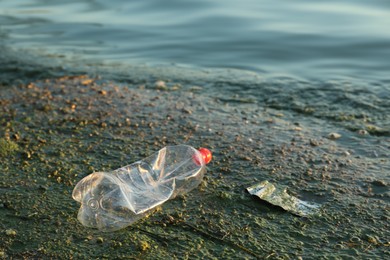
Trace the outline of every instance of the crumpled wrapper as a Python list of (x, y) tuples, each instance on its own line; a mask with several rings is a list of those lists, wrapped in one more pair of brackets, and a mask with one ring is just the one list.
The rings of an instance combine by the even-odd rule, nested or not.
[(247, 188), (247, 191), (252, 195), (256, 196), (265, 201), (269, 203), (282, 208), (287, 211), (300, 216), (319, 215), (320, 213), (319, 211), (320, 205), (316, 203), (311, 203), (303, 201), (295, 197), (288, 194), (285, 187), (277, 187), (273, 184), (267, 181), (262, 182)]

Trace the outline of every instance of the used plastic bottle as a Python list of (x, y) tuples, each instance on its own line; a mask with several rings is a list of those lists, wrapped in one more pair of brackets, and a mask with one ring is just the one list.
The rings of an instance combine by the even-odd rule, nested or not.
[(72, 198), (81, 203), (78, 215), (78, 219), (84, 226), (96, 228), (103, 231), (112, 231), (120, 229), (130, 225), (145, 216), (155, 207), (176, 196), (190, 191), (199, 185), (204, 175), (206, 168), (206, 164), (210, 162), (212, 157), (211, 152), (205, 148), (196, 149), (190, 146), (184, 145), (178, 145), (176, 146), (167, 146), (154, 154), (142, 160), (110, 172), (96, 172), (89, 175), (82, 179), (75, 187), (73, 191)]

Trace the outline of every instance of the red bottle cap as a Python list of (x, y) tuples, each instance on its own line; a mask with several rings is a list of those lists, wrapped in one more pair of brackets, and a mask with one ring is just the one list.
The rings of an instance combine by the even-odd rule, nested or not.
[(212, 159), (212, 154), (210, 150), (206, 148), (199, 148), (198, 151), (200, 152), (205, 163), (206, 164), (208, 164)]

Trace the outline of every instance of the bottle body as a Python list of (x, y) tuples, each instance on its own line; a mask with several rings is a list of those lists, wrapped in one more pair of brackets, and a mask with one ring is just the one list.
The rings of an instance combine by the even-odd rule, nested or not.
[(156, 153), (142, 160), (110, 172), (99, 172), (93, 173), (81, 180), (76, 186), (72, 195), (75, 200), (82, 203), (78, 214), (79, 221), (85, 226), (97, 228), (104, 231), (111, 231), (126, 227), (148, 214), (153, 208), (178, 195), (183, 194), (193, 189), (199, 185), (202, 179), (206, 169), (204, 160), (201, 153), (193, 147), (185, 145), (179, 145), (165, 147)]

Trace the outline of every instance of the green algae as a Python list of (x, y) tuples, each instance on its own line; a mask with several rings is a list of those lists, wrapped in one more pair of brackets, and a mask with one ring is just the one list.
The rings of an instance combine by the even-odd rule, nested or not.
[(4, 157), (12, 155), (16, 153), (19, 149), (19, 148), (18, 144), (13, 141), (4, 139), (0, 139), (0, 157)]

